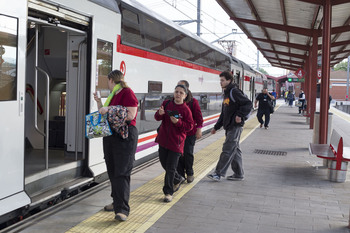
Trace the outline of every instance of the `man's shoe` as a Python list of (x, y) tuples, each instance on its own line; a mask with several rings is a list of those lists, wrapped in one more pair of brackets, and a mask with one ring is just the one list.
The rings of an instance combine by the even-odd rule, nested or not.
[(192, 174), (191, 176), (187, 176), (187, 183), (192, 183), (194, 181), (194, 177)]
[(181, 176), (181, 179), (179, 183), (178, 184), (174, 184), (173, 186), (173, 190), (174, 192), (178, 191), (182, 183), (184, 183), (185, 179), (185, 178)]
[(260, 128), (264, 127), (263, 126), (263, 124), (260, 124)]
[(268, 128), (270, 127), (266, 126), (265, 129), (268, 130)]
[(208, 178), (218, 182), (220, 181), (220, 176), (215, 173), (211, 174), (210, 174), (207, 176)]
[(173, 195), (167, 194), (166, 194), (163, 200), (165, 202), (171, 202), (173, 197), (171, 196)]
[(244, 179), (244, 177), (240, 177), (233, 175), (227, 177), (228, 180), (239, 181), (243, 181)]
[(110, 212), (114, 211), (113, 203), (112, 203), (108, 205), (107, 204), (104, 208), (104, 211)]
[(127, 220), (127, 216), (126, 215), (121, 213), (117, 213), (115, 216), (115, 220), (122, 221), (126, 221)]

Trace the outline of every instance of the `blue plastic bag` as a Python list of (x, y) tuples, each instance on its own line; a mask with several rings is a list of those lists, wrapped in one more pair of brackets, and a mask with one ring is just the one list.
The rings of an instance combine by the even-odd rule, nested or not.
[(85, 116), (85, 134), (86, 138), (90, 139), (95, 138), (104, 137), (112, 135), (112, 131), (109, 125), (107, 118), (107, 114), (103, 115), (102, 115), (97, 111), (96, 111)]

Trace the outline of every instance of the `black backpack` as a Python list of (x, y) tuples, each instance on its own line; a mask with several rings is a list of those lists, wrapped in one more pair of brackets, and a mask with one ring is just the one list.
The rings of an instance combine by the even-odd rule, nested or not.
[[(230, 91), (230, 98), (233, 103), (237, 103), (236, 102), (234, 98), (232, 93), (233, 89), (233, 87)], [(245, 117), (244, 115), (244, 121), (248, 120), (251, 114), (251, 110)], [(241, 89), (237, 88), (247, 99), (249, 99), (248, 97)]]

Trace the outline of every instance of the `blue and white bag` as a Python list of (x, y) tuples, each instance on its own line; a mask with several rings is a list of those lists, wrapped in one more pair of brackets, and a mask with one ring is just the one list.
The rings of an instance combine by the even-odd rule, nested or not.
[(85, 134), (86, 138), (91, 139), (93, 138), (104, 137), (112, 135), (112, 131), (109, 125), (107, 118), (107, 114), (103, 115), (102, 115), (97, 111), (96, 111), (85, 116)]

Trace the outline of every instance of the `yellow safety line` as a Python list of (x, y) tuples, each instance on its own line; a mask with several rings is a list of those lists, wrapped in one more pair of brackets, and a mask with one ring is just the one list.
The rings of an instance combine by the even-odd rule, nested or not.
[[(180, 190), (174, 194), (172, 202), (166, 203), (162, 202), (164, 195), (162, 190), (164, 179), (164, 173), (135, 190), (131, 193), (130, 200), (130, 204), (131, 212), (126, 222), (119, 222), (114, 219), (114, 212), (106, 212), (102, 210), (69, 230), (68, 232), (82, 232), (86, 233), (93, 232), (110, 232), (143, 233), (148, 229), (174, 205), (205, 176), (215, 167), (220, 154), (225, 137), (223, 137), (216, 141), (195, 154), (195, 158), (194, 169), (197, 175), (192, 183), (182, 185)], [(244, 141), (259, 125), (256, 116), (245, 123), (240, 142)]]
[(341, 111), (342, 110), (335, 109), (337, 108), (332, 107), (331, 109), (330, 107), (330, 113), (331, 111), (334, 115), (335, 114), (343, 119), (347, 121), (350, 121), (350, 115)]

